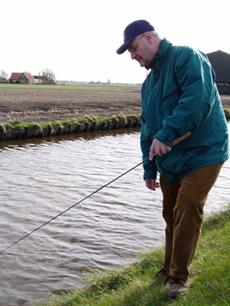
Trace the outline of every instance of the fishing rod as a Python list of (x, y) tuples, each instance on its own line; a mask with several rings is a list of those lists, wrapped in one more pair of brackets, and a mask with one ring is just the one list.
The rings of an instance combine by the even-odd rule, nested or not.
[[(1, 255), (11, 248), (16, 245), (23, 240), (31, 235), (35, 232), (39, 230), (46, 225), (57, 218), (73, 208), (92, 196), (98, 192), (111, 184), (117, 180), (133, 170), (147, 161), (148, 161), (148, 158), (140, 162), (128, 170), (124, 172), (115, 178), (105, 184), (89, 194), (71, 206), (64, 210), (59, 213), (45, 222), (17, 240), (12, 243), (8, 246), (0, 251), (0, 255)], [(172, 147), (189, 137), (191, 134), (191, 132), (188, 132), (175, 139), (172, 143)]]
[(35, 232), (39, 230), (46, 225), (57, 218), (73, 208), (92, 196), (98, 192), (111, 184), (128, 173), (142, 164), (146, 161), (147, 161), (147, 159), (140, 162), (128, 170), (118, 176), (105, 184), (89, 194), (74, 204), (63, 211), (62, 211), (42, 224), (26, 234), (5, 248), (0, 251), (0, 255), (4, 253), (11, 248), (17, 244), (21, 241), (33, 234)]

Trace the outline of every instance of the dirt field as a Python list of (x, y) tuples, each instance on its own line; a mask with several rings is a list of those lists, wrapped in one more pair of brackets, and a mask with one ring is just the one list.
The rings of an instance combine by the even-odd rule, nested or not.
[[(61, 119), (89, 115), (109, 115), (123, 113), (128, 114), (135, 113), (140, 111), (140, 87), (134, 86), (114, 87), (116, 86), (102, 87), (98, 86), (90, 87), (85, 86), (85, 89), (76, 87), (68, 88), (64, 86), (41, 87), (37, 88), (29, 85), (23, 87), (15, 85), (10, 87), (4, 86), (0, 88), (0, 123), (15, 121), (35, 121)], [(222, 102), (224, 106), (230, 108), (230, 96), (222, 96)]]
[(0, 122), (19, 121), (23, 120), (28, 121), (49, 120), (67, 118), (89, 115), (98, 115), (102, 114), (106, 115), (124, 113), (134, 113), (140, 110), (139, 87), (109, 88), (103, 91), (103, 88), (90, 88), (88, 91), (86, 86), (85, 90), (81, 88), (79, 89), (75, 88), (70, 89), (62, 88), (59, 85), (56, 90), (55, 87), (39, 88), (27, 87), (24, 89), (16, 86), (15, 88), (0, 88)]

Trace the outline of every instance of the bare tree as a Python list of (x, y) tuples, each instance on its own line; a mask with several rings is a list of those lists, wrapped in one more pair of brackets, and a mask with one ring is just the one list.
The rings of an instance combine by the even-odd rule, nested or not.
[(56, 80), (55, 75), (52, 70), (48, 69), (46, 69), (41, 72), (41, 73), (45, 80), (47, 80), (47, 83), (52, 83), (54, 84)]
[(7, 79), (8, 78), (8, 74), (3, 70), (1, 70), (0, 73), (0, 77), (4, 79)]

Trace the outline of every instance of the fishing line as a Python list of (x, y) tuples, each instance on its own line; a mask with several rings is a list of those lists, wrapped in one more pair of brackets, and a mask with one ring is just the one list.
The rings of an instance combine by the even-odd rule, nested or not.
[(4, 253), (11, 248), (23, 240), (31, 235), (35, 232), (39, 230), (46, 225), (57, 218), (73, 208), (92, 196), (101, 190), (114, 182), (125, 175), (145, 162), (145, 160), (144, 160), (123, 173), (105, 184), (86, 196), (80, 200), (76, 203), (64, 210), (59, 213), (45, 222), (17, 240), (11, 244), (7, 247), (0, 251), (0, 255)]
[[(29, 236), (35, 232), (39, 230), (46, 225), (52, 221), (65, 213), (84, 201), (101, 190), (114, 182), (131, 171), (147, 161), (149, 159), (146, 159), (141, 162), (137, 164), (128, 170), (110, 181), (104, 185), (100, 187), (79, 201), (50, 219), (33, 230), (20, 238), (11, 244), (7, 247), (0, 251), (0, 255), (2, 254), (11, 248), (15, 245)], [(173, 141), (172, 143), (172, 147), (184, 140), (190, 136), (191, 136), (191, 132), (190, 131), (180, 136)]]

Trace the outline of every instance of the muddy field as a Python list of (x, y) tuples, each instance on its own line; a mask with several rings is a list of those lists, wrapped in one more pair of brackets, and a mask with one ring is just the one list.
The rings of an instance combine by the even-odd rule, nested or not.
[[(109, 115), (122, 113), (126, 114), (135, 113), (140, 111), (140, 86), (123, 86), (118, 87), (114, 86), (102, 87), (98, 86), (90, 87), (85, 86), (85, 88), (79, 87), (73, 87), (57, 86), (37, 88), (33, 86), (16, 86), (14, 87), (0, 87), (0, 123), (15, 121), (33, 121), (50, 120), (77, 117), (87, 115)], [(230, 96), (222, 96), (222, 102), (225, 107), (230, 107)]]
[(23, 120), (28, 121), (49, 120), (76, 117), (87, 115), (107, 115), (123, 113), (134, 113), (139, 111), (140, 109), (139, 87), (126, 87), (122, 88), (118, 87), (112, 88), (101, 88), (79, 89), (74, 87), (70, 89), (62, 88), (59, 85), (56, 90), (54, 87), (49, 88), (28, 88), (28, 85), (25, 89), (21, 88), (0, 88), (0, 122), (19, 121)]

